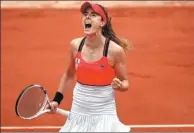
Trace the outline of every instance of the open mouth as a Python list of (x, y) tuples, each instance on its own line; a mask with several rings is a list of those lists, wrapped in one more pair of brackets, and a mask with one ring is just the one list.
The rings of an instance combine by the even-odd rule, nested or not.
[(85, 24), (85, 29), (88, 30), (93, 26), (90, 24)]

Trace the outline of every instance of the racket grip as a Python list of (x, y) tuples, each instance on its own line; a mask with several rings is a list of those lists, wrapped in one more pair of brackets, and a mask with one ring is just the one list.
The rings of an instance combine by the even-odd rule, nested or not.
[(70, 112), (59, 108), (57, 108), (56, 112), (60, 114), (65, 116), (69, 116)]

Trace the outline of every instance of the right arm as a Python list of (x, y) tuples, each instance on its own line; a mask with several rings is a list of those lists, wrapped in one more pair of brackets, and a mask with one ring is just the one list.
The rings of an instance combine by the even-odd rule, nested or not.
[(77, 51), (74, 45), (75, 45), (74, 42), (75, 41), (72, 41), (69, 49), (69, 54), (67, 62), (67, 65), (64, 73), (60, 81), (59, 87), (57, 91), (63, 94), (67, 91), (66, 90), (72, 87), (73, 82), (75, 74), (75, 65), (74, 56), (76, 51)]
[[(69, 53), (66, 67), (65, 72), (64, 72), (59, 84), (59, 88), (58, 88), (54, 98), (52, 102), (51, 103), (51, 107), (50, 107), (52, 112), (55, 112), (57, 108), (58, 107), (60, 102), (59, 103), (56, 101), (61, 101), (63, 98), (63, 96), (68, 89), (71, 88), (74, 80), (76, 70), (75, 69), (75, 63), (74, 58), (77, 52), (77, 48), (78, 48), (76, 39), (71, 41), (69, 50), (68, 55)], [(59, 99), (61, 100), (58, 100)]]

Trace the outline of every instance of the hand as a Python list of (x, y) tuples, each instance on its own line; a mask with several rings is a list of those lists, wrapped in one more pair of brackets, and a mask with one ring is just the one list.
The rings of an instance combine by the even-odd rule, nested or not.
[(56, 113), (57, 107), (58, 107), (58, 103), (54, 101), (50, 103), (50, 105), (47, 104), (46, 108), (51, 110), (52, 111), (48, 113), (50, 114), (52, 114)]
[(114, 89), (121, 89), (122, 87), (122, 80), (121, 82), (118, 78), (114, 78), (111, 84)]

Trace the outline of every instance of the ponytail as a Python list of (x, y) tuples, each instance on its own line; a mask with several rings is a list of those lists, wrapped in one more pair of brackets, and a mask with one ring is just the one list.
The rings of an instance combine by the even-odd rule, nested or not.
[(103, 28), (102, 27), (102, 32), (103, 36), (104, 36), (109, 39), (111, 40), (122, 47), (123, 48), (125, 52), (130, 49), (132, 48), (132, 44), (130, 44), (130, 47), (127, 39), (118, 37), (114, 31), (112, 27), (111, 21), (111, 17), (110, 19), (106, 10), (103, 6), (99, 5), (103, 10), (107, 18), (107, 22)]

